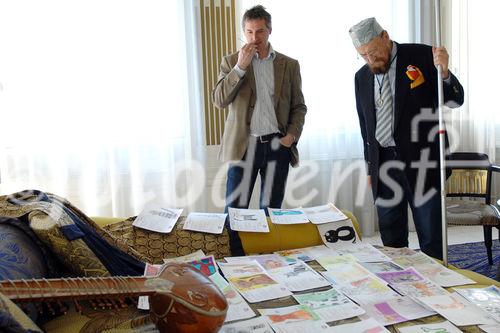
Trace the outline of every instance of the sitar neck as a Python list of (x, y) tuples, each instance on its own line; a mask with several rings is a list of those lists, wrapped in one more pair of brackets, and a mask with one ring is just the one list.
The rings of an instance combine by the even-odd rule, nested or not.
[(8, 280), (0, 281), (0, 289), (2, 293), (12, 300), (19, 302), (70, 300), (80, 299), (111, 298), (135, 297), (140, 296), (150, 296), (157, 292), (162, 291), (169, 292), (172, 286), (170, 282), (156, 277), (91, 277), (88, 278), (37, 279), (23, 280)]

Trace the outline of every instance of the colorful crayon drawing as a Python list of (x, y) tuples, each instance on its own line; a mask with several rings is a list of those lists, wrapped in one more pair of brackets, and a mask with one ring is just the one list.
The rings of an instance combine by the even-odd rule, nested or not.
[(192, 266), (198, 270), (204, 275), (208, 277), (209, 276), (213, 274), (217, 271), (215, 265), (214, 259), (211, 255), (210, 257), (203, 258), (199, 260), (195, 260), (188, 263), (188, 264)]
[(312, 316), (312, 314), (306, 310), (301, 308), (295, 311), (281, 315), (268, 315), (269, 320), (273, 323), (291, 322), (298, 321), (312, 320), (316, 319)]
[(258, 274), (254, 275), (240, 277), (235, 277), (229, 278), (230, 282), (238, 289), (241, 291), (248, 291), (261, 288), (268, 286), (278, 284), (272, 278), (265, 274)]
[(272, 214), (277, 216), (290, 215), (301, 215), (302, 213), (301, 211), (291, 210), (274, 210), (272, 213)]

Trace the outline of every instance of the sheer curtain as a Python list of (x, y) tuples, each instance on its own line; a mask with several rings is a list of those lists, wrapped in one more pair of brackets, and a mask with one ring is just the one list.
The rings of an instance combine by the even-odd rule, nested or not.
[(361, 223), (364, 235), (371, 235), (375, 229), (372, 196), (366, 182), (362, 143), (355, 103), (354, 88), (354, 74), (365, 62), (358, 57), (348, 33), (350, 27), (365, 18), (374, 16), (394, 40), (400, 42), (410, 42), (411, 29), (409, 24), (411, 16), (410, 1), (393, 0), (375, 1), (363, 0), (338, 2), (332, 1), (269, 0), (265, 1), (241, 0), (241, 15), (247, 9), (256, 4), (263, 4), (273, 16), (273, 28), (270, 40), (274, 49), (299, 60), (303, 82), (303, 91), (308, 109), (303, 133), (299, 146), (301, 157), (301, 167), (291, 170), (285, 200), (285, 206), (307, 206), (321, 204), (332, 201), (339, 207), (353, 211)]
[[(458, 76), (465, 90), (465, 101), (459, 112), (449, 112), (448, 117), (450, 126), (454, 133), (451, 141), (456, 151), (474, 151), (488, 154), (491, 162), (499, 163), (500, 135), (500, 113), (495, 98), (497, 94), (497, 85), (496, 66), (494, 59), (498, 53), (495, 37), (497, 29), (497, 17), (500, 10), (500, 2), (493, 0), (474, 1), (460, 0), (448, 1), (444, 2), (451, 14), (445, 18), (444, 25), (450, 27), (447, 31), (447, 40), (451, 47), (451, 61), (452, 69)], [(495, 186), (492, 190), (492, 195), (498, 199), (500, 193), (499, 188), (500, 180), (498, 176), (494, 180)]]
[(54, 0), (34, 1), (3, 1), (0, 5), (0, 43), (0, 105), (3, 127), (0, 140), (1, 195), (33, 187), (68, 198), (89, 215), (129, 216), (138, 213), (146, 202), (157, 201), (167, 205), (190, 209), (200, 204), (190, 181), (198, 179), (196, 171), (203, 159), (201, 120), (197, 66), (195, 59), (196, 43), (192, 29), (194, 7), (183, 1), (96, 0), (80, 1)]
[(496, 18), (500, 8), (500, 2), (492, 0), (476, 1), (459, 0), (446, 2), (452, 14), (448, 19), (452, 28), (447, 37), (451, 45), (451, 61), (452, 69), (459, 77), (466, 93), (466, 99), (459, 112), (449, 112), (450, 124), (455, 133), (453, 142), (457, 150), (466, 151), (477, 151), (487, 153), (493, 162), (496, 158), (496, 142), (495, 138), (499, 133), (495, 129), (500, 123), (500, 117), (497, 105), (493, 100), (496, 93), (496, 78), (494, 65), (487, 57), (495, 55), (497, 50), (491, 46), (493, 42), (491, 33), (497, 30)]

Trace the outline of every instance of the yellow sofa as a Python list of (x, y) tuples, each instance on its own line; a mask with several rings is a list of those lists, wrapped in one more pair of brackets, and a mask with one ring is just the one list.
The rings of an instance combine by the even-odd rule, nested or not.
[[(319, 245), (323, 244), (321, 238), (315, 225), (310, 223), (306, 224), (286, 225), (277, 225), (272, 223), (268, 220), (270, 233), (261, 233), (239, 232), (240, 236), (245, 253), (249, 254), (266, 253), (270, 253), (281, 250), (307, 247)], [(500, 282), (494, 280), (472, 271), (460, 269), (450, 265), (450, 269), (454, 270), (472, 279), (478, 283), (477, 287), (488, 286), (493, 284), (500, 287)], [(96, 223), (102, 227), (123, 221), (123, 218), (103, 217), (91, 217)], [(349, 211), (343, 210), (343, 213), (350, 218), (358, 235), (362, 240), (362, 233), (358, 222), (355, 216)]]
[[(269, 233), (263, 233), (241, 232), (239, 233), (245, 253), (247, 254), (270, 253), (281, 250), (300, 248), (319, 245), (323, 244), (321, 238), (315, 225), (310, 223), (305, 224), (287, 225), (281, 225), (273, 224), (268, 218)], [(99, 226), (104, 227), (123, 221), (125, 218), (99, 217), (91, 217)], [(350, 218), (358, 235), (361, 237), (361, 231), (356, 218), (350, 211), (343, 210), (343, 213)]]

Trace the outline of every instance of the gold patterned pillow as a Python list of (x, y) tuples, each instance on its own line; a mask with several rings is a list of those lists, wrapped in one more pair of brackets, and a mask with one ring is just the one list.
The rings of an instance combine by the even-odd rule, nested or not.
[(173, 230), (167, 234), (163, 234), (131, 226), (136, 217), (132, 217), (126, 220), (108, 225), (104, 227), (117, 241), (123, 242), (147, 258), (148, 262), (158, 264), (163, 263), (163, 259), (181, 256), (189, 254), (198, 250), (202, 250), (206, 255), (213, 255), (217, 259), (230, 256), (229, 239), (227, 230), (224, 230), (222, 234), (209, 234), (184, 230), (183, 228), (185, 217), (181, 217)]

